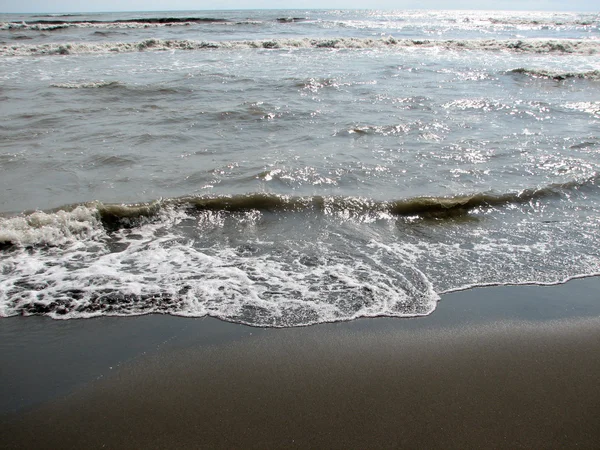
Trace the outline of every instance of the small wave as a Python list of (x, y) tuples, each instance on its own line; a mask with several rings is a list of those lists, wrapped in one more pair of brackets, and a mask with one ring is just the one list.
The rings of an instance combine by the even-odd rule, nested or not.
[(594, 102), (569, 102), (564, 104), (563, 107), (567, 109), (572, 110), (584, 112), (590, 114), (594, 116), (600, 117), (600, 101), (596, 101)]
[(591, 138), (593, 140), (585, 141), (572, 145), (568, 148), (575, 149), (585, 149), (592, 148), (596, 147), (600, 145), (600, 140), (595, 139)]
[(553, 79), (559, 81), (576, 78), (577, 79), (600, 80), (600, 70), (594, 70), (583, 72), (557, 72), (549, 70), (539, 69), (518, 68), (508, 71), (508, 73), (517, 74), (521, 74), (537, 78)]
[(189, 92), (182, 88), (179, 89), (161, 85), (150, 84), (148, 85), (127, 84), (119, 81), (110, 81), (101, 80), (97, 81), (76, 81), (61, 83), (56, 83), (50, 84), (50, 87), (62, 89), (77, 89), (110, 91), (119, 90), (120, 95), (126, 95), (134, 97), (140, 96), (165, 95), (177, 94), (183, 92)]
[(339, 136), (344, 137), (348, 136), (355, 137), (360, 137), (366, 135), (379, 135), (386, 136), (404, 134), (410, 131), (411, 126), (407, 124), (397, 124), (399, 125), (376, 126), (357, 126), (344, 130), (336, 132), (333, 136)]
[(308, 20), (307, 18), (297, 17), (283, 17), (281, 18), (277, 18), (276, 21), (280, 23), (288, 23), (303, 22)]
[(369, 215), (381, 218), (400, 217), (446, 218), (466, 214), (475, 209), (500, 207), (512, 204), (522, 204), (539, 199), (562, 196), (567, 193), (589, 187), (595, 187), (600, 179), (598, 175), (587, 179), (502, 194), (484, 193), (444, 197), (418, 197), (388, 201), (357, 197), (313, 196), (303, 197), (258, 193), (239, 195), (207, 196), (189, 196), (158, 200), (150, 203), (128, 204), (110, 204), (95, 202), (69, 206), (48, 212), (38, 212), (0, 219), (0, 244), (25, 246), (44, 245), (59, 245), (82, 233), (87, 235), (100, 224), (108, 231), (134, 227), (159, 217), (164, 210), (173, 208), (191, 213), (209, 211), (213, 212), (242, 213), (256, 211), (267, 213), (298, 213), (311, 212), (349, 217), (357, 217)]
[(209, 17), (192, 17), (180, 18), (169, 17), (165, 18), (148, 18), (130, 19), (116, 20), (107, 23), (127, 23), (156, 24), (154, 23), (164, 24), (173, 23), (171, 24), (186, 23), (221, 23), (228, 22), (228, 19)]
[(126, 32), (116, 31), (104, 30), (106, 31), (96, 31), (92, 33), (93, 36), (106, 37), (117, 35), (124, 35), (128, 34)]
[(66, 29), (77, 25), (63, 24), (56, 24), (58, 25), (47, 24), (43, 25), (39, 24), (30, 24), (23, 22), (18, 23), (14, 22), (4, 22), (0, 24), (0, 30), (5, 31), (3, 30), (13, 31), (17, 30), (28, 31), (52, 31)]
[[(515, 204), (527, 203), (533, 200), (557, 196), (588, 187), (595, 187), (600, 179), (600, 174), (590, 178), (509, 193), (498, 194), (494, 193), (478, 193), (470, 195), (431, 197), (417, 197), (388, 201), (379, 201), (367, 198), (355, 197), (316, 196), (302, 197), (258, 193), (241, 195), (185, 197), (166, 199), (153, 203), (128, 206), (118, 205), (116, 212), (111, 209), (113, 218), (118, 220), (121, 211), (129, 219), (136, 216), (138, 210), (143, 217), (147, 217), (165, 206), (182, 206), (199, 211), (245, 212), (255, 210), (266, 212), (298, 212), (311, 210), (329, 214), (339, 211), (349, 212), (353, 214), (364, 214), (374, 212), (380, 212), (400, 216), (441, 216), (454, 213), (464, 213), (477, 208), (484, 208)], [(107, 210), (103, 210), (102, 215), (104, 221)], [(105, 204), (102, 208), (113, 208)]]
[(558, 20), (536, 19), (523, 19), (509, 18), (503, 19), (490, 17), (488, 19), (489, 23), (499, 25), (531, 25), (547, 27), (552, 26), (582, 26), (586, 27), (595, 25), (598, 22), (594, 20)]
[(104, 155), (100, 156), (98, 155), (89, 159), (89, 164), (99, 167), (127, 167), (131, 166), (135, 163), (135, 159), (129, 157), (113, 155)]
[(64, 17), (81, 17), (82, 15), (83, 14), (72, 13), (69, 13), (65, 14), (49, 14), (37, 15), (34, 17), (43, 18)]
[(296, 82), (296, 86), (304, 90), (309, 91), (313, 93), (317, 93), (321, 89), (330, 87), (336, 89), (342, 86), (347, 86), (351, 83), (344, 83), (336, 79), (332, 78), (310, 78), (302, 80)]
[(73, 83), (57, 83), (49, 85), (52, 87), (66, 89), (85, 89), (108, 88), (122, 86), (121, 82), (115, 81), (102, 81), (89, 82)]
[(463, 196), (449, 197), (423, 197), (407, 200), (402, 200), (390, 203), (390, 212), (396, 215), (410, 216), (415, 215), (434, 216), (462, 214), (474, 209), (481, 208), (487, 208), (512, 204), (528, 203), (533, 200), (547, 197), (560, 195), (561, 190), (567, 187), (566, 185), (558, 185), (540, 189), (524, 190), (516, 193), (498, 194), (500, 195), (484, 193)]
[(235, 41), (201, 41), (148, 39), (140, 42), (90, 43), (52, 43), (36, 45), (5, 45), (0, 48), (0, 56), (57, 55), (92, 53), (180, 50), (231, 49), (388, 49), (438, 48), (457, 51), (507, 51), (529, 53), (544, 53), (595, 54), (600, 51), (600, 41), (590, 40), (541, 40), (537, 39), (525, 40), (430, 40), (396, 39), (392, 37), (378, 38), (318, 38), (257, 40)]

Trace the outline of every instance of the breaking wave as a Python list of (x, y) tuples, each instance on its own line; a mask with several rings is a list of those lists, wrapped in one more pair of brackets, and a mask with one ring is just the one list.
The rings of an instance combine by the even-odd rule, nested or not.
[[(386, 202), (354, 197), (294, 197), (271, 194), (173, 198), (147, 203), (120, 205), (94, 202), (0, 218), (0, 316), (39, 314), (61, 319), (156, 313), (201, 317), (206, 315), (255, 326), (284, 327), (379, 316), (406, 317), (426, 315), (434, 310), (441, 292), (488, 284), (553, 284), (578, 276), (600, 272), (595, 229), (573, 223), (565, 228), (534, 220), (500, 232), (486, 228), (484, 222), (459, 220), (441, 224), (437, 219), (479, 208), (496, 208), (551, 197), (570, 198), (575, 191), (597, 187), (598, 177), (506, 194), (481, 193), (467, 196), (410, 198)], [(404, 216), (411, 216), (390, 227), (385, 221)], [(433, 223), (417, 221), (415, 226), (414, 216), (436, 218)], [(377, 220), (360, 221), (369, 214)]]
[(186, 214), (202, 212), (225, 213), (307, 213), (311, 212), (331, 216), (355, 217), (359, 220), (367, 216), (371, 218), (416, 217), (442, 219), (466, 214), (478, 208), (494, 208), (522, 204), (545, 198), (559, 198), (577, 190), (596, 187), (600, 176), (595, 176), (587, 179), (508, 193), (485, 193), (443, 197), (418, 197), (388, 201), (379, 201), (367, 198), (355, 197), (317, 196), (298, 197), (274, 194), (256, 193), (241, 195), (203, 196), (189, 196), (165, 199), (136, 204), (111, 204), (96, 202), (65, 206), (48, 212), (41, 211), (0, 219), (0, 245), (11, 246), (60, 245), (80, 236), (88, 237), (98, 225), (102, 225), (107, 232), (138, 226), (161, 216), (165, 210), (179, 210)]
[[(363, 243), (338, 239), (335, 233), (320, 242), (295, 239), (280, 241), (265, 240), (258, 236), (234, 242), (236, 233), (220, 242), (226, 232), (228, 220), (239, 226), (246, 223), (251, 227), (257, 220), (253, 213), (224, 215), (206, 210), (192, 217), (186, 210), (156, 203), (147, 205), (79, 205), (53, 212), (40, 212), (2, 220), (0, 225), (2, 241), (11, 240), (18, 234), (22, 244), (54, 244), (6, 248), (0, 254), (0, 316), (43, 314), (55, 318), (84, 318), (105, 315), (132, 315), (159, 313), (200, 317), (206, 315), (255, 326), (285, 327), (384, 315), (399, 317), (426, 315), (433, 311), (439, 297), (423, 273), (402, 261), (389, 265), (375, 261), (377, 249), (363, 248)], [(122, 228), (109, 233), (105, 225), (115, 218), (121, 225), (128, 221), (137, 223), (134, 229)], [(193, 226), (195, 231), (193, 237), (184, 231)], [(154, 219), (142, 222), (141, 217)]]
[(597, 54), (600, 50), (600, 41), (567, 39), (557, 40), (540, 40), (536, 39), (520, 40), (431, 40), (397, 39), (390, 36), (378, 39), (366, 38), (318, 38), (229, 41), (202, 41), (149, 39), (138, 42), (91, 43), (53, 43), (33, 45), (5, 45), (0, 48), (0, 56), (57, 55), (97, 53), (179, 50), (227, 49), (293, 49), (312, 48), (335, 49), (363, 49), (367, 48), (380, 49), (397, 49), (438, 48), (456, 51), (506, 51), (530, 53), (542, 53)]

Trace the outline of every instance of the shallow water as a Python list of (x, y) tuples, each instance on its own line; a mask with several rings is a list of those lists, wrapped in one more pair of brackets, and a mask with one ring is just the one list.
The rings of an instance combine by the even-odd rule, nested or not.
[(0, 16), (0, 110), (5, 120), (0, 125), (0, 213), (0, 315), (45, 314), (58, 318), (155, 312), (196, 316), (208, 315), (258, 326), (290, 326), (382, 315), (407, 316), (430, 314), (441, 292), (488, 284), (555, 283), (599, 272), (598, 162), (600, 107), (599, 18), (598, 14), (470, 12), (434, 12), (247, 11), (241, 12), (120, 14), (58, 17)]

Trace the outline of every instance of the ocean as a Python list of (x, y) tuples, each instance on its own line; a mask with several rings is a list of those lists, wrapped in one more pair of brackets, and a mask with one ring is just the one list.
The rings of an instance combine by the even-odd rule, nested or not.
[(432, 314), (443, 293), (480, 286), (514, 284), (555, 284), (600, 273), (600, 13), (453, 11), (262, 11), (159, 12), (47, 15), (0, 15), (0, 316), (43, 315), (58, 319), (157, 313), (196, 317), (208, 316), (259, 327), (288, 327), (377, 316), (410, 317)]

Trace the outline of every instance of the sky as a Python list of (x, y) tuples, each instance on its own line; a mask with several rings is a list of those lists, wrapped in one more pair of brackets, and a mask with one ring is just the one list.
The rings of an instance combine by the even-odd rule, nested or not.
[(476, 9), (499, 10), (538, 10), (561, 11), (600, 11), (600, 0), (456, 0), (450, 1), (436, 0), (288, 0), (284, 2), (275, 0), (224, 0), (218, 1), (196, 0), (112, 0), (92, 1), (70, 0), (0, 0), (0, 13), (61, 12), (135, 11), (211, 10), (234, 9), (395, 9)]

